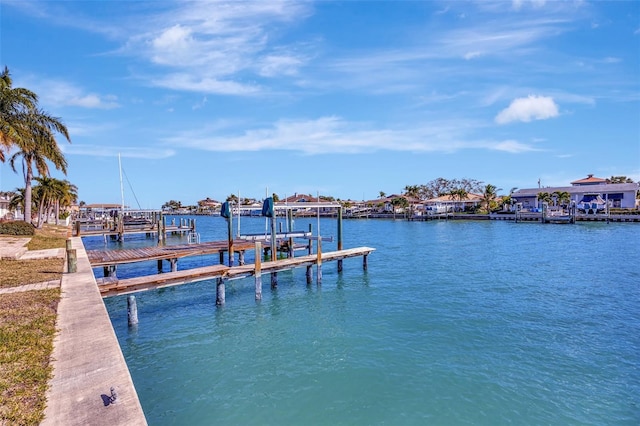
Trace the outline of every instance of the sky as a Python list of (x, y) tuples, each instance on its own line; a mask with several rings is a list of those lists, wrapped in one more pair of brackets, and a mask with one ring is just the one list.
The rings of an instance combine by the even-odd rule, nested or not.
[[(9, 69), (14, 85), (37, 92), (41, 108), (65, 122), (72, 140), (57, 139), (69, 163), (67, 176), (53, 169), (51, 175), (77, 185), (79, 200), (88, 204), (122, 202), (133, 208), (158, 208), (171, 199), (188, 206), (208, 197), (222, 201), (231, 194), (260, 199), (273, 192), (282, 197), (301, 193), (357, 200), (378, 198), (380, 192), (399, 195), (407, 185), (421, 185), (437, 178), (478, 180), (502, 189), (564, 186), (591, 173), (600, 178), (623, 175), (640, 182), (640, 2), (636, 1), (334, 1), (58, 1), (0, 0), (0, 65)], [(24, 187), (21, 167), (16, 174), (7, 163), (0, 164), (0, 191)]]

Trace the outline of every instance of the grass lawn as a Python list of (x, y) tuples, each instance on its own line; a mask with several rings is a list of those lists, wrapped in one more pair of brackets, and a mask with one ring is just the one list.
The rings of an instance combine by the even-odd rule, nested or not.
[[(50, 358), (53, 348), (57, 307), (60, 297), (60, 289), (45, 290), (0, 294), (0, 425), (37, 425), (42, 421), (46, 404), (46, 391), (51, 372)], [(62, 278), (64, 259), (34, 259), (32, 260), (0, 260), (0, 288), (10, 287)], [(28, 250), (38, 250), (65, 247), (68, 228), (44, 225), (43, 229), (38, 229), (27, 246)]]
[(52, 289), (5, 294), (0, 294), (0, 424), (31, 425), (39, 424), (43, 417), (46, 404), (46, 391), (51, 372), (50, 358), (53, 348), (53, 340), (55, 332), (56, 310), (60, 295), (60, 289)]

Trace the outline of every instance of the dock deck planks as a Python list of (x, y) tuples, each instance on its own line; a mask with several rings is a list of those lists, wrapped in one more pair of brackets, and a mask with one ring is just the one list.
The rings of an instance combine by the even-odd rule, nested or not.
[[(215, 241), (196, 244), (184, 245), (150, 247), (131, 249), (111, 250), (107, 251), (101, 250), (88, 250), (87, 253), (92, 267), (107, 266), (153, 260), (176, 259), (189, 256), (213, 254), (223, 252), (228, 250), (228, 241)], [(235, 252), (254, 249), (256, 244), (243, 240), (234, 240), (233, 246)]]
[[(223, 265), (217, 265), (190, 269), (186, 270), (119, 280), (120, 281), (106, 280), (104, 284), (98, 285), (102, 297), (107, 297), (132, 293), (159, 288), (184, 284), (215, 278), (234, 279), (249, 277), (255, 273), (255, 264), (230, 267)], [(270, 273), (317, 264), (317, 254), (265, 262), (261, 262), (261, 273)], [(376, 249), (368, 247), (354, 248), (323, 253), (321, 256), (322, 262), (335, 261), (358, 256), (366, 256)]]

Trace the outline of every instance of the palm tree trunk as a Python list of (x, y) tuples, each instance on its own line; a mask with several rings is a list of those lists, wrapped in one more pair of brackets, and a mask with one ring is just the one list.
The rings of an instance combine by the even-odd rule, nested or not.
[(24, 221), (29, 222), (27, 223), (32, 223), (31, 217), (32, 211), (32, 178), (33, 173), (31, 167), (27, 166), (25, 177), (25, 185), (24, 208)]
[(55, 225), (57, 226), (59, 225), (60, 207), (60, 201), (61, 200), (57, 199), (55, 201)]

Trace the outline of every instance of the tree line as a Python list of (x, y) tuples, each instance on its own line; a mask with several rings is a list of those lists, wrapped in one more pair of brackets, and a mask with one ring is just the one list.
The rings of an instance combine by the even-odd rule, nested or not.
[[(72, 205), (77, 201), (77, 187), (66, 180), (58, 180), (50, 176), (50, 165), (66, 175), (68, 163), (55, 138), (60, 135), (71, 144), (71, 140), (67, 128), (60, 118), (51, 115), (39, 106), (37, 94), (25, 88), (15, 87), (8, 68), (6, 66), (0, 75), (0, 161), (4, 163), (8, 160), (13, 171), (18, 173), (17, 167), (21, 168), (24, 177), (25, 187), (16, 189), (11, 195), (10, 208), (22, 207), (25, 221), (32, 223), (32, 209), (36, 209), (38, 213), (37, 226), (42, 226), (43, 218), (56, 211), (56, 222), (60, 215), (60, 208)], [(33, 186), (34, 179), (38, 184)]]

